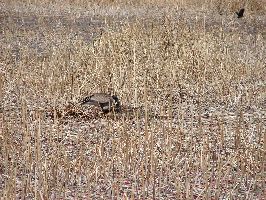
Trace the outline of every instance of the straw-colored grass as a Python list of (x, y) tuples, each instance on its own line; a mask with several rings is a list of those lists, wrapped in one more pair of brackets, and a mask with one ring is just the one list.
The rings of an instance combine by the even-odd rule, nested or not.
[[(265, 6), (262, 1), (251, 1), (244, 5), (239, 1), (205, 1), (199, 5), (198, 1), (127, 1), (99, 1), (89, 4), (82, 0), (63, 4), (43, 0), (39, 1), (3, 1), (0, 5), (0, 132), (0, 199), (263, 199), (265, 192), (264, 164), (265, 160), (265, 91), (266, 63), (265, 43), (266, 25)], [(103, 92), (116, 94), (122, 103), (122, 112), (103, 115), (98, 108), (82, 108), (78, 103), (83, 97), (95, 92)], [(243, 7), (247, 8), (243, 18), (237, 19), (234, 13)]]

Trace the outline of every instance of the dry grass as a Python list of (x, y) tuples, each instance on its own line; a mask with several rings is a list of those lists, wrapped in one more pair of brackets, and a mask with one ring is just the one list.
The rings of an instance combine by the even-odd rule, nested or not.
[[(164, 2), (160, 1), (133, 1), (126, 4), (120, 1), (99, 1), (89, 5), (80, 0), (70, 4), (55, 4), (51, 1), (42, 1), (3, 2), (0, 6), (0, 101), (0, 199), (204, 199), (263, 199), (265, 194), (265, 93), (266, 62), (265, 58), (266, 24), (265, 5), (260, 1), (248, 1), (244, 18), (237, 20), (233, 13), (242, 6), (240, 1), (206, 1), (199, 6), (195, 1)], [(110, 92), (119, 96), (123, 105), (123, 113), (104, 115), (96, 109), (87, 110), (77, 105), (81, 98), (93, 92)]]

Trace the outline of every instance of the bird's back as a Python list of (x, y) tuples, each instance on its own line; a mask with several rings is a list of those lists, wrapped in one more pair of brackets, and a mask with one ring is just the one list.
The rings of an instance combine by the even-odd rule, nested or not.
[(100, 106), (102, 108), (103, 112), (109, 112), (112, 108), (113, 107), (117, 110), (119, 110), (120, 106), (120, 103), (117, 97), (116, 96), (112, 96), (108, 94), (102, 93), (96, 93), (92, 95), (88, 97), (87, 97), (83, 100), (82, 105), (91, 105)]
[(111, 95), (103, 93), (96, 93), (90, 96), (90, 100), (93, 101), (100, 103), (108, 103), (113, 101), (113, 99)]

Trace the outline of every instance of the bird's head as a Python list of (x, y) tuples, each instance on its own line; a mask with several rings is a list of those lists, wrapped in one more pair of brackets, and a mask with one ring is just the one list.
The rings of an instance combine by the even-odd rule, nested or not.
[(82, 104), (80, 105), (88, 104), (86, 103), (90, 102), (90, 97), (87, 97), (80, 102)]

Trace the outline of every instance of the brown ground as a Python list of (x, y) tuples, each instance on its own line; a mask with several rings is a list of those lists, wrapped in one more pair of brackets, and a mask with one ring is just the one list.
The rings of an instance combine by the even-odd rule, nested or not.
[[(266, 24), (265, 5), (262, 1), (249, 1), (243, 18), (237, 19), (234, 13), (243, 6), (240, 1), (218, 1), (206, 2), (199, 5), (198, 1), (176, 2), (149, 1), (145, 3), (141, 1), (125, 3), (117, 1), (103, 1), (89, 4), (82, 1), (55, 4), (44, 0), (33, 4), (4, 1), (0, 3), (0, 179), (0, 199), (204, 199), (265, 199), (265, 156), (266, 54), (265, 50), (266, 34)], [(94, 92), (109, 92), (119, 95), (123, 108), (121, 113), (112, 113), (105, 115), (97, 108), (83, 108), (77, 103), (85, 96)]]

